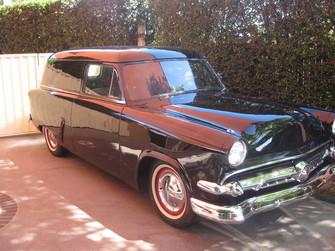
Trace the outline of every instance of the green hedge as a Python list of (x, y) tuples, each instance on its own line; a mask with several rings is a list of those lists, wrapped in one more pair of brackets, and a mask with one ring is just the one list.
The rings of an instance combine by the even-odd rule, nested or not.
[(335, 110), (335, 1), (331, 0), (203, 0), (102, 0), (64, 1), (59, 0), (51, 2), (39, 2), (16, 5), (12, 7), (0, 8), (0, 53), (47, 52), (76, 47), (107, 45), (137, 45), (137, 23), (145, 23), (147, 28), (147, 44), (180, 47), (198, 50), (207, 56), (231, 90), (244, 94), (272, 98)]
[(156, 37), (156, 44), (160, 45), (177, 46), (196, 49), (208, 57), (214, 66), (222, 75), (226, 84), (233, 90), (242, 94), (265, 97), (316, 106), (335, 110), (335, 38), (334, 34), (335, 24), (335, 1), (317, 0), (262, 0), (226, 1), (216, 0), (204, 1), (190, 0), (182, 2), (178, 0), (154, 0), (152, 4), (154, 11), (154, 21), (157, 32)]
[(17, 4), (13, 6), (0, 8), (0, 53), (19, 53), (42, 52), (52, 52), (74, 47), (92, 46), (137, 44), (136, 29), (130, 27), (127, 10), (125, 6), (126, 0), (117, 0), (113, 1), (103, 0), (85, 0), (77, 2), (59, 1), (40, 1)]
[(67, 12), (67, 6), (60, 1), (53, 2), (48, 1), (44, 2), (32, 2), (13, 5), (15, 6), (2, 7), (0, 10), (0, 34), (1, 40), (0, 53), (18, 53), (41, 52), (49, 52), (66, 47), (66, 42), (63, 31), (66, 19), (64, 16)]

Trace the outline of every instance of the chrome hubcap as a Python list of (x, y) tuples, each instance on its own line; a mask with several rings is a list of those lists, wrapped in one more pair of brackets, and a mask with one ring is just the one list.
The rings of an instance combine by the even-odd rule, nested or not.
[(185, 201), (184, 188), (179, 176), (169, 169), (163, 169), (160, 173), (157, 184), (158, 191), (161, 203), (168, 212), (172, 214), (179, 214), (184, 209), (185, 205)]

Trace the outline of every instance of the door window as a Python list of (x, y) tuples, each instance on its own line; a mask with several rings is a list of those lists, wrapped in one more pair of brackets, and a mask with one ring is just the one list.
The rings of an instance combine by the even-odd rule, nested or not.
[(122, 95), (119, 86), (118, 76), (117, 72), (115, 68), (111, 66), (93, 64), (88, 66), (87, 73), (85, 89), (85, 93), (90, 94), (102, 96), (109, 96), (121, 98)]

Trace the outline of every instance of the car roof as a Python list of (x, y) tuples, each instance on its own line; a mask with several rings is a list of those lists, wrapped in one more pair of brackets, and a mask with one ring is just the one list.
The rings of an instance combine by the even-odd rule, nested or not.
[(64, 60), (97, 61), (112, 62), (123, 63), (132, 62), (153, 60), (170, 59), (204, 59), (205, 57), (199, 53), (191, 50), (176, 48), (152, 47), (94, 47), (90, 48), (85, 48), (69, 50), (58, 52), (53, 54), (48, 60)]

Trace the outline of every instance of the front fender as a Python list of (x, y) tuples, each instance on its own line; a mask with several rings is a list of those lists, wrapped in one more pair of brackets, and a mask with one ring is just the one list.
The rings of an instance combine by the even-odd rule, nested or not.
[(155, 151), (143, 151), (139, 158), (138, 169), (138, 177), (141, 172), (144, 173), (148, 173), (151, 171), (149, 170), (144, 171), (143, 168), (148, 168), (150, 169), (152, 167), (148, 167), (141, 165), (145, 159), (149, 158), (153, 160), (158, 160), (163, 161), (169, 164), (177, 169), (180, 173), (184, 179), (189, 190), (191, 191), (192, 189), (191, 182), (189, 177), (183, 165), (177, 160), (169, 156), (159, 152)]
[(335, 139), (335, 135), (332, 134), (332, 124), (335, 119), (335, 113), (330, 111), (319, 109), (307, 107), (300, 107), (300, 109), (301, 109), (315, 115), (316, 116), (321, 120), (324, 126), (326, 131)]

